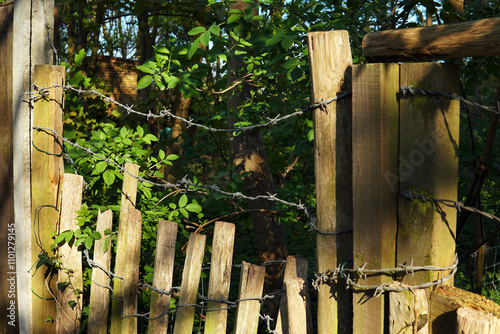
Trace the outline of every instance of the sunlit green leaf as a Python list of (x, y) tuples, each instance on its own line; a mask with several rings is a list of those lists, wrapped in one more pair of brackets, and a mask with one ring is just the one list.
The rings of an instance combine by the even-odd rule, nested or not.
[(144, 75), (139, 81), (137, 85), (137, 89), (141, 89), (145, 88), (151, 84), (153, 80), (153, 77), (150, 75)]

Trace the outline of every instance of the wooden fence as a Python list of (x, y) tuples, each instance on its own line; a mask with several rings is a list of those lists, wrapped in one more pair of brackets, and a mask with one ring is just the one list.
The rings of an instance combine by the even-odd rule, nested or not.
[[(459, 106), (457, 101), (429, 96), (405, 96), (400, 88), (406, 86), (459, 94), (458, 70), (454, 65), (435, 63), (352, 65), (348, 35), (345, 31), (309, 33), (313, 98), (320, 105), (315, 111), (315, 151), (317, 198), (317, 265), (319, 278), (315, 282), (318, 304), (312, 307), (308, 298), (309, 286), (306, 262), (299, 257), (288, 257), (285, 271), (284, 292), (277, 321), (270, 326), (279, 333), (451, 333), (481, 325), (484, 333), (498, 333), (500, 307), (479, 296), (452, 287), (453, 279), (443, 280), (455, 273), (455, 233), (456, 211), (425, 198), (457, 199), (457, 185)], [(102, 252), (102, 241), (97, 241), (91, 265), (93, 281), (89, 304), (88, 330), (92, 333), (137, 333), (137, 304), (142, 213), (135, 209), (138, 167), (126, 163), (125, 168), (132, 173), (124, 176), (120, 215), (118, 219), (118, 239), (115, 268), (110, 268), (112, 251)], [(35, 131), (33, 135), (31, 208), (40, 228), (32, 231), (31, 253), (33, 262), (40, 259), (40, 243), (46, 246), (52, 243), (52, 232), (77, 229), (76, 212), (81, 206), (83, 177), (73, 174), (63, 174), (62, 156), (43, 153), (61, 151), (59, 139), (48, 132)], [(206, 333), (257, 333), (265, 267), (242, 263), (235, 325), (226, 323), (235, 227), (229, 223), (217, 222), (214, 235), (204, 328)], [(31, 279), (32, 290), (41, 298), (33, 298), (32, 333), (75, 333), (79, 331), (83, 305), (82, 250), (68, 242), (57, 251), (62, 267), (54, 276), (43, 267)], [(149, 325), (149, 333), (166, 332), (168, 327), (177, 224), (159, 221)], [(189, 239), (173, 327), (173, 333), (192, 333), (206, 236), (193, 233)], [(34, 101), (33, 125), (46, 127), (62, 133), (62, 88), (50, 88), (48, 97)], [(49, 86), (64, 81), (64, 68), (55, 66), (36, 66), (34, 82), (40, 86)], [(101, 233), (112, 225), (112, 213), (106, 210), (98, 216), (97, 229)], [(348, 92), (353, 94), (330, 103), (324, 102)], [(312, 321), (311, 308), (317, 310), (317, 322)], [(113, 291), (108, 290), (109, 278), (113, 278)], [(55, 255), (45, 249), (48, 258)]]

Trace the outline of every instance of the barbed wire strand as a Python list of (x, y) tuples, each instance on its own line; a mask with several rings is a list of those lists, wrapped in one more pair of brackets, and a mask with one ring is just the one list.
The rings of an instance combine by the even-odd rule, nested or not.
[[(353, 288), (356, 290), (374, 290), (374, 296), (379, 296), (384, 292), (397, 292), (418, 289), (424, 289), (433, 286), (439, 285), (453, 277), (458, 268), (458, 256), (455, 254), (455, 261), (451, 266), (441, 267), (426, 265), (428, 266), (414, 266), (412, 261), (410, 265), (405, 265), (401, 264), (400, 267), (376, 269), (366, 269), (367, 262), (361, 267), (357, 266), (355, 269), (346, 268), (342, 265), (334, 269), (329, 269), (321, 273), (315, 275), (315, 278), (312, 283), (313, 288), (320, 291), (320, 285), (333, 281), (338, 280), (339, 277), (345, 280), (348, 288)], [(403, 284), (399, 287), (391, 286), (394, 282), (390, 282), (377, 285), (360, 285), (350, 278), (350, 274), (355, 274), (361, 278), (366, 278), (367, 275), (373, 275), (393, 273), (404, 272), (413, 276), (415, 272), (422, 271), (448, 271), (452, 270), (448, 275), (440, 279), (413, 286)]]
[(483, 216), (490, 219), (500, 222), (500, 218), (490, 213), (479, 210), (473, 207), (465, 206), (463, 202), (444, 199), (438, 199), (428, 196), (426, 196), (422, 193), (415, 193), (410, 189), (402, 189), (401, 194), (405, 199), (414, 200), (420, 200), (426, 202), (430, 202), (439, 203), (444, 205), (455, 209), (460, 212), (463, 210), (469, 211)]
[(240, 192), (228, 192), (221, 189), (216, 185), (193, 184), (186, 176), (182, 179), (178, 180), (174, 183), (159, 183), (134, 175), (123, 166), (112, 160), (102, 155), (92, 151), (91, 147), (87, 148), (62, 136), (53, 129), (36, 126), (32, 128), (36, 131), (43, 131), (57, 137), (63, 141), (63, 142), (83, 151), (90, 155), (97, 157), (108, 164), (117, 167), (123, 173), (125, 173), (143, 183), (147, 183), (165, 190), (172, 188), (174, 188), (180, 191), (184, 191), (189, 187), (206, 189), (229, 197), (255, 201), (253, 200), (265, 199), (269, 201), (276, 202), (295, 208), (304, 212), (309, 220), (308, 225), (310, 229), (324, 235), (336, 235), (352, 231), (352, 227), (339, 231), (321, 231), (316, 225), (316, 219), (312, 214), (310, 209), (305, 205), (300, 202), (298, 203), (294, 203), (278, 198), (276, 194), (272, 194), (252, 196), (247, 196)]
[(459, 96), (446, 92), (441, 92), (420, 88), (414, 88), (411, 86), (401, 86), (400, 92), (404, 98), (408, 95), (412, 95), (414, 96), (418, 94), (423, 95), (428, 95), (440, 97), (443, 97), (449, 100), (457, 100), (471, 106), (490, 112), (500, 115), (500, 104), (496, 107), (483, 105), (476, 102), (471, 101)]
[(168, 109), (162, 109), (158, 115), (150, 111), (147, 113), (141, 112), (133, 109), (133, 105), (126, 105), (109, 97), (104, 94), (92, 89), (83, 89), (68, 85), (62, 85), (56, 84), (46, 87), (38, 87), (35, 83), (34, 86), (36, 91), (24, 93), (23, 95), (28, 95), (30, 99), (36, 100), (48, 94), (48, 90), (54, 88), (61, 88), (64, 90), (71, 90), (79, 94), (88, 94), (97, 95), (107, 102), (114, 104), (122, 108), (129, 114), (134, 114), (148, 118), (173, 118), (181, 121), (187, 124), (187, 128), (193, 126), (212, 132), (224, 132), (228, 133), (241, 131), (242, 132), (248, 131), (277, 124), (277, 123), (306, 113), (319, 108), (323, 110), (328, 110), (327, 106), (334, 101), (339, 100), (352, 94), (351, 91), (343, 93), (329, 99), (316, 102), (299, 111), (283, 116), (278, 115), (273, 118), (268, 117), (266, 122), (259, 124), (228, 129), (210, 127), (193, 121), (193, 119), (188, 119), (175, 115)]

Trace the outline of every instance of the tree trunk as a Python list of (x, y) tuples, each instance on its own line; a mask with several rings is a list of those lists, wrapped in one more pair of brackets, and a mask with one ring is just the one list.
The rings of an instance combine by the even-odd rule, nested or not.
[[(274, 194), (274, 186), (269, 163), (261, 134), (259, 128), (251, 131), (243, 132), (236, 136), (232, 135), (230, 139), (231, 154), (237, 174), (248, 172), (243, 178), (243, 188), (245, 196), (252, 196)], [(251, 213), (251, 217), (257, 245), (260, 261), (283, 260), (288, 256), (283, 226), (279, 225), (275, 216), (269, 213), (273, 206), (273, 202), (263, 199), (249, 200), (248, 205), (249, 209), (261, 209)], [(234, 115), (238, 107), (243, 104), (248, 97), (250, 88), (243, 85), (239, 88), (235, 88), (228, 93), (228, 111)], [(281, 289), (282, 283), (281, 266), (270, 266), (266, 269), (265, 292)], [(228, 60), (228, 87), (238, 78), (239, 69), (244, 68), (243, 61), (234, 56)], [(233, 4), (232, 9), (244, 9), (247, 4), (240, 0)], [(231, 116), (229, 120), (229, 127), (233, 128), (235, 123), (240, 120), (235, 116)], [(273, 311), (272, 305), (270, 311)]]

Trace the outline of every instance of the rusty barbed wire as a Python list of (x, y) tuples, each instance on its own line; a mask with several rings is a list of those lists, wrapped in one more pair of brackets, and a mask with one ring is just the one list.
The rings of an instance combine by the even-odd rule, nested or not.
[(463, 202), (444, 199), (437, 199), (430, 196), (426, 196), (422, 193), (415, 193), (410, 189), (405, 189), (401, 189), (401, 195), (406, 199), (413, 200), (417, 199), (426, 202), (430, 202), (439, 203), (444, 205), (455, 209), (460, 212), (463, 210), (469, 211), (483, 216), (490, 219), (500, 222), (500, 218), (490, 213), (479, 210), (473, 207), (465, 206)]
[[(333, 281), (336, 281), (340, 278), (344, 279), (348, 288), (361, 291), (370, 290), (374, 290), (374, 296), (379, 296), (385, 292), (391, 292), (404, 291), (427, 288), (433, 286), (439, 285), (453, 277), (458, 269), (458, 257), (455, 253), (455, 262), (450, 266), (445, 267), (429, 266), (414, 266), (412, 261), (410, 265), (400, 264), (401, 267), (376, 269), (366, 269), (367, 262), (362, 267), (350, 268), (344, 268), (344, 264), (334, 269), (329, 269), (319, 274), (315, 274), (315, 278), (312, 282), (312, 287), (317, 290), (320, 290), (320, 285)], [(365, 278), (369, 275), (385, 274), (402, 272), (413, 275), (417, 271), (447, 271), (452, 270), (449, 274), (439, 279), (421, 284), (411, 286), (403, 283), (398, 287), (394, 286), (394, 282), (390, 282), (377, 285), (362, 285), (355, 282), (349, 275), (355, 274), (360, 278)]]
[(483, 105), (476, 102), (471, 101), (459, 96), (446, 92), (441, 92), (420, 88), (414, 88), (411, 86), (401, 86), (400, 92), (404, 98), (408, 95), (412, 95), (414, 96), (418, 94), (423, 95), (428, 95), (440, 97), (445, 98), (449, 100), (457, 100), (471, 106), (490, 112), (500, 115), (500, 104), (496, 107)]
[[(169, 314), (169, 312), (181, 307), (193, 307), (202, 309), (206, 312), (214, 312), (224, 310), (228, 310), (232, 308), (236, 308), (240, 302), (255, 300), (261, 302), (261, 303), (269, 299), (273, 299), (282, 294), (285, 290), (279, 290), (272, 293), (268, 293), (260, 297), (255, 297), (243, 298), (232, 301), (222, 298), (218, 299), (206, 297), (199, 293), (198, 294), (199, 303), (189, 304), (179, 304), (172, 308), (154, 317), (149, 317), (149, 312), (145, 313), (139, 313), (124, 315), (122, 314), (122, 318), (133, 317), (141, 317), (147, 320), (154, 320)], [(110, 285), (102, 285), (94, 281), (93, 277), (91, 277), (91, 281), (98, 286), (109, 290), (113, 293), (113, 288), (111, 284), (114, 278), (117, 278), (125, 282), (124, 278), (115, 274), (100, 264), (90, 259), (89, 253), (88, 249), (84, 249), (83, 252), (88, 265), (93, 269), (99, 269), (106, 273), (110, 279)], [(168, 290), (154, 287), (148, 283), (144, 283), (139, 280), (138, 282), (139, 288), (143, 290), (147, 289), (155, 291), (162, 295), (172, 295), (174, 291), (181, 291), (181, 287), (172, 287)], [(208, 302), (214, 302), (229, 305), (226, 307), (211, 309), (208, 308)], [(112, 297), (113, 300), (123, 301), (123, 299)]]
[(273, 118), (267, 117), (267, 121), (263, 123), (231, 129), (217, 128), (194, 122), (193, 119), (188, 119), (175, 115), (168, 109), (162, 109), (158, 115), (150, 111), (147, 113), (142, 112), (133, 109), (133, 105), (127, 105), (119, 102), (109, 97), (104, 94), (92, 89), (83, 89), (68, 85), (60, 85), (56, 84), (46, 87), (40, 87), (34, 84), (36, 91), (29, 92), (22, 94), (34, 100), (39, 99), (49, 93), (49, 89), (56, 88), (61, 88), (64, 90), (70, 90), (80, 94), (88, 94), (97, 95), (107, 102), (114, 104), (122, 108), (129, 114), (134, 114), (148, 118), (173, 118), (181, 121), (187, 124), (187, 128), (193, 126), (212, 132), (224, 132), (228, 133), (235, 132), (244, 132), (277, 124), (277, 123), (306, 113), (319, 108), (325, 111), (328, 111), (328, 104), (353, 94), (351, 91), (343, 93), (329, 99), (316, 102), (311, 104), (305, 108), (287, 115), (282, 116), (278, 115)]
[(125, 173), (143, 183), (147, 183), (165, 190), (173, 188), (181, 192), (184, 191), (190, 187), (195, 188), (200, 188), (210, 190), (229, 197), (255, 201), (253, 200), (265, 199), (272, 202), (275, 202), (295, 208), (304, 212), (310, 221), (307, 224), (310, 228), (318, 233), (326, 235), (335, 235), (352, 231), (352, 228), (348, 228), (340, 231), (321, 231), (316, 225), (316, 219), (312, 214), (310, 209), (299, 201), (299, 203), (294, 203), (278, 198), (276, 194), (272, 194), (252, 196), (247, 196), (240, 192), (230, 192), (222, 190), (215, 184), (211, 185), (197, 184), (190, 181), (186, 176), (180, 180), (178, 180), (174, 183), (162, 183), (156, 182), (134, 175), (123, 166), (115, 161), (95, 152), (93, 152), (91, 147), (87, 148), (64, 137), (58, 133), (53, 129), (36, 126), (32, 130), (39, 131), (43, 131), (57, 137), (65, 143), (84, 151), (89, 155), (92, 155), (97, 157), (108, 164), (117, 167), (123, 173)]

